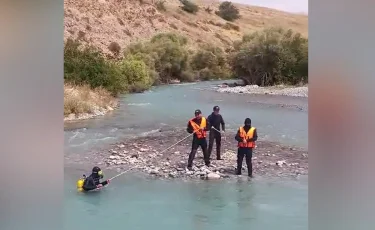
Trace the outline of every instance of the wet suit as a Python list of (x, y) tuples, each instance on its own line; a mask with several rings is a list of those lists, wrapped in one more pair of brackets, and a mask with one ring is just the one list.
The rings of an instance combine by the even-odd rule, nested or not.
[[(238, 147), (237, 160), (237, 169), (236, 173), (237, 175), (241, 175), (242, 165), (244, 156), (246, 158), (246, 162), (248, 170), (248, 176), (252, 177), (252, 161), (253, 147)], [(257, 134), (257, 130), (255, 129), (253, 134), (253, 138), (249, 139), (247, 139), (247, 142), (254, 142), (256, 141), (258, 137)], [(235, 137), (235, 138), (239, 143), (243, 141), (240, 134), (240, 130), (239, 129)], [(250, 130), (251, 126), (252, 125), (246, 125), (242, 127), (246, 133)]]
[[(225, 123), (223, 117), (220, 115), (222, 114), (216, 114), (213, 112), (212, 114), (208, 116), (207, 120), (209, 124), (209, 126), (208, 130), (210, 130), (209, 137), (209, 139), (208, 154), (210, 158), (214, 142), (215, 141), (216, 143), (216, 148), (217, 160), (221, 160), (221, 133), (217, 131), (221, 131), (220, 126), (221, 125), (223, 131), (225, 132)], [(212, 127), (216, 128), (214, 129), (210, 128)]]
[[(204, 137), (198, 138), (197, 133), (194, 133), (193, 136), (192, 147), (190, 155), (189, 153), (188, 166), (186, 166), (190, 169), (191, 169), (196, 153), (199, 147), (201, 147), (203, 153), (205, 165), (208, 166), (210, 165), (210, 161), (207, 150), (207, 142), (206, 137)], [(187, 127), (187, 132), (191, 134), (192, 133), (194, 132), (194, 128), (192, 126), (190, 121), (189, 121)], [(196, 124), (200, 126), (202, 121), (202, 117), (198, 117), (200, 118), (193, 118), (191, 121), (196, 123)], [(207, 120), (206, 128), (205, 126), (204, 130), (207, 131), (207, 126), (209, 126), (208, 122)]]
[(86, 178), (84, 182), (83, 187), (82, 187), (84, 191), (88, 191), (93, 190), (98, 188), (100, 184), (101, 185), (104, 186), (108, 184), (108, 181), (99, 182), (101, 181), (99, 180), (103, 178), (103, 176), (101, 175), (96, 174), (98, 173), (92, 173), (91, 175)]

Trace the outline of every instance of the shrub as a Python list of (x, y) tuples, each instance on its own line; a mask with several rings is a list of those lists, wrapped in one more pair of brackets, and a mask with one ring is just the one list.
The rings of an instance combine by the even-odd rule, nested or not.
[(134, 59), (136, 58), (130, 58), (123, 60), (120, 64), (121, 74), (126, 78), (128, 86), (129, 92), (142, 92), (148, 89), (153, 83), (153, 82), (150, 76), (149, 71), (146, 65), (143, 61)]
[(82, 48), (79, 42), (69, 39), (64, 46), (64, 80), (68, 83), (72, 83), (76, 85), (81, 85), (88, 84), (91, 88), (103, 87), (109, 91), (114, 95), (121, 93), (126, 92), (127, 88), (126, 80), (121, 77), (118, 66), (114, 63), (105, 59), (101, 54), (101, 53), (92, 47), (86, 47)]
[(220, 4), (219, 9), (220, 10), (216, 11), (216, 14), (225, 20), (229, 21), (233, 21), (239, 18), (240, 18), (240, 16), (238, 8), (233, 5), (232, 2), (228, 1), (225, 1)]
[(130, 55), (137, 60), (142, 60), (149, 68), (150, 72), (154, 72), (154, 77), (156, 71), (159, 79), (152, 79), (156, 82), (163, 83), (167, 83), (171, 80), (176, 78), (180, 80), (182, 77), (182, 72), (188, 70), (188, 52), (186, 48), (187, 40), (186, 38), (175, 34), (169, 33), (162, 33), (154, 36), (149, 42), (141, 43), (134, 44), (129, 46), (125, 53), (125, 57)]
[(269, 29), (265, 29), (261, 32), (257, 32), (243, 37), (243, 41), (236, 44), (236, 50), (232, 55), (231, 61), (232, 69), (236, 75), (242, 79), (247, 84), (256, 84), (262, 86), (281, 84), (297, 84), (301, 82), (307, 83), (308, 77), (308, 40), (301, 37), (300, 33), (295, 33), (291, 30), (285, 31), (279, 28), (273, 28)]
[(157, 9), (157, 10), (162, 11), (166, 11), (165, 2), (165, 0), (157, 0), (155, 3), (155, 5)]
[(109, 46), (108, 47), (108, 48), (113, 54), (117, 56), (118, 55), (119, 55), (121, 49), (120, 45), (116, 42), (111, 42)]
[(224, 29), (231, 30), (232, 29), (238, 31), (240, 30), (240, 27), (237, 25), (230, 23), (227, 22), (223, 27)]
[(192, 69), (199, 72), (199, 79), (203, 80), (220, 79), (225, 79), (231, 77), (231, 72), (230, 67), (227, 63), (227, 56), (222, 49), (208, 45), (202, 47), (199, 51), (194, 54), (191, 60), (191, 64)]
[(180, 80), (183, 82), (194, 82), (195, 80), (195, 73), (194, 73), (190, 71), (183, 71), (181, 74)]
[(211, 14), (213, 10), (209, 7), (205, 7), (204, 9), (207, 13)]
[(180, 2), (184, 5), (180, 8), (185, 11), (189, 13), (196, 14), (199, 10), (199, 9), (198, 5), (197, 5), (190, 1), (186, 0), (180, 0)]

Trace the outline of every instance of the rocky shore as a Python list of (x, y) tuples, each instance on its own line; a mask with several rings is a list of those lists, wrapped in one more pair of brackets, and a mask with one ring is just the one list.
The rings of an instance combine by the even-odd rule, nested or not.
[[(234, 133), (227, 132), (225, 139), (222, 144), (222, 161), (216, 161), (215, 145), (211, 158), (213, 158), (210, 167), (206, 167), (203, 162), (203, 154), (199, 149), (194, 162), (193, 171), (186, 170), (186, 165), (191, 146), (191, 138), (188, 138), (167, 151), (162, 151), (187, 136), (185, 132), (176, 132), (161, 133), (145, 137), (140, 137), (126, 140), (113, 146), (110, 150), (98, 153), (104, 158), (102, 164), (106, 164), (107, 168), (116, 169), (119, 171), (132, 168), (137, 171), (145, 173), (153, 177), (163, 178), (206, 179), (215, 179), (239, 177), (234, 174), (236, 166), (236, 143), (234, 139)], [(282, 146), (276, 143), (262, 141), (258, 141), (253, 156), (253, 162), (254, 176), (279, 177), (297, 177), (300, 175), (307, 175), (308, 171), (308, 154), (306, 150), (290, 146)], [(243, 175), (247, 175), (247, 168), (244, 160), (243, 167)]]
[(276, 95), (288, 96), (297, 97), (308, 97), (308, 88), (307, 86), (297, 87), (290, 87), (279, 85), (281, 86), (265, 87), (260, 87), (257, 85), (237, 86), (231, 87), (227, 85), (220, 85), (217, 90), (217, 92), (224, 93), (248, 94), (255, 94)]
[(108, 106), (104, 108), (99, 107), (94, 109), (93, 112), (89, 113), (75, 114), (73, 113), (68, 115), (64, 117), (64, 122), (69, 121), (76, 121), (90, 119), (100, 116), (103, 116), (110, 112), (115, 110), (115, 109), (119, 107), (117, 106), (114, 107)]

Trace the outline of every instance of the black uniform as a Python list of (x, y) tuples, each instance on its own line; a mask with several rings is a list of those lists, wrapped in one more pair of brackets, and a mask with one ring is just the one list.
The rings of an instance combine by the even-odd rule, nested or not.
[[(199, 139), (196, 134), (195, 132), (193, 135), (192, 147), (191, 152), (189, 156), (188, 163), (188, 168), (191, 168), (197, 151), (200, 146), (201, 148), (203, 153), (205, 165), (208, 166), (210, 165), (210, 161), (207, 150), (207, 142), (206, 138), (201, 138)], [(187, 132), (189, 133), (193, 133), (194, 131), (193, 126), (192, 128), (191, 124), (189, 120), (187, 127)], [(202, 118), (194, 118), (192, 121), (199, 125), (201, 124)], [(206, 132), (207, 130), (208, 122), (207, 120), (207, 125), (205, 129)]]
[[(221, 114), (215, 114), (214, 112), (210, 115), (209, 115), (207, 119), (210, 126), (209, 126), (208, 130), (210, 130), (209, 137), (208, 155), (211, 156), (212, 149), (213, 147), (214, 141), (216, 141), (216, 148), (217, 160), (221, 160), (221, 133), (217, 131), (221, 131), (220, 126), (221, 126), (223, 131), (225, 131), (225, 123), (223, 117), (222, 118)], [(212, 129), (213, 126), (216, 129)]]
[(103, 175), (99, 175), (98, 172), (101, 171), (100, 168), (96, 167), (94, 167), (91, 175), (85, 178), (85, 180), (82, 188), (83, 188), (84, 191), (88, 191), (93, 190), (99, 187), (97, 186), (100, 185), (104, 186), (108, 184), (108, 180), (106, 181), (100, 182), (100, 178), (101, 180), (103, 177)]
[[(246, 162), (248, 170), (248, 176), (252, 177), (252, 158), (253, 148), (244, 147), (240, 147), (238, 148), (237, 161), (237, 170), (236, 174), (238, 175), (242, 175), (241, 174), (243, 160), (244, 156), (246, 158)], [(242, 142), (243, 141), (240, 136), (240, 132), (239, 129), (235, 137), (235, 138), (238, 142)], [(257, 132), (258, 131), (254, 130), (253, 138), (246, 141), (256, 141), (258, 136), (257, 137)], [(251, 127), (251, 122), (250, 125), (245, 125), (244, 128), (245, 132), (247, 132), (249, 131)]]

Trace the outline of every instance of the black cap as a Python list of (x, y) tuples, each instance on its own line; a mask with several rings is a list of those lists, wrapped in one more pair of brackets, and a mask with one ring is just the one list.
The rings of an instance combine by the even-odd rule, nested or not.
[(102, 170), (98, 167), (96, 165), (92, 170), (93, 173), (97, 173)]
[(197, 109), (196, 109), (194, 113), (195, 113), (195, 115), (201, 114), (201, 110)]
[(251, 125), (251, 119), (250, 118), (246, 118), (244, 124), (247, 125)]
[(219, 111), (220, 109), (220, 107), (218, 106), (214, 106), (213, 109), (213, 111)]

